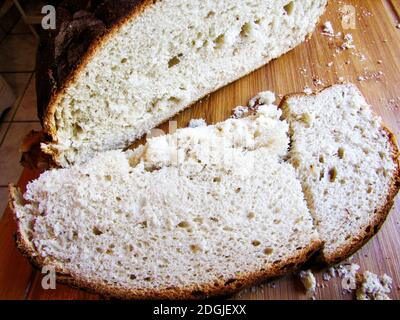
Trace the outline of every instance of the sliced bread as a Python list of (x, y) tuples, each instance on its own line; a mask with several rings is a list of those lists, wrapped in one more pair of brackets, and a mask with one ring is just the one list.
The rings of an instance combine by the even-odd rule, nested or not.
[(125, 147), (154, 127), (211, 92), (249, 73), (300, 44), (314, 29), (327, 4), (327, 0), (215, 0), (209, 1), (195, 0), (89, 1), (63, 1), (57, 14), (57, 29), (44, 38), (39, 50), (37, 79), (39, 115), (49, 140), (42, 146), (44, 151), (52, 156), (56, 164), (66, 167), (74, 163), (82, 163), (92, 158), (96, 153)]
[(23, 197), (15, 187), (11, 187), (12, 204), (18, 223), (18, 246), (37, 266), (54, 267), (60, 280), (107, 295), (123, 298), (199, 298), (232, 293), (247, 285), (288, 272), (307, 260), (321, 245), (293, 166), (283, 161), (289, 147), (288, 124), (280, 120), (281, 110), (272, 105), (261, 105), (257, 114), (241, 119), (231, 119), (215, 125), (181, 129), (172, 134), (151, 138), (146, 144), (132, 151), (107, 151), (82, 165), (48, 171), (29, 184)]
[(399, 190), (400, 169), (398, 162), (398, 148), (393, 134), (383, 126), (380, 118), (374, 115), (371, 109), (356, 86), (349, 84), (332, 86), (316, 95), (297, 95), (286, 97), (282, 103), (284, 118), (290, 123), (291, 140), (290, 161), (294, 166), (301, 181), (308, 205), (314, 217), (316, 227), (324, 244), (323, 253), (324, 258), (329, 264), (343, 259), (354, 252), (377, 232), (387, 215)]

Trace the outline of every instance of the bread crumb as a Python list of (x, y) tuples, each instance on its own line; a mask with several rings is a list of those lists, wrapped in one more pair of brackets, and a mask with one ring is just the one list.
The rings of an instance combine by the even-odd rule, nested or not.
[(312, 270), (308, 270), (304, 271), (301, 271), (299, 274), (300, 281), (301, 281), (306, 291), (307, 296), (311, 297), (314, 296), (317, 285), (316, 279), (314, 275), (311, 271)]
[(270, 91), (263, 91), (265, 92), (261, 92), (256, 96), (249, 101), (249, 108), (254, 109), (254, 108), (257, 104), (260, 105), (271, 105), (275, 102), (276, 98), (275, 93), (274, 93)]
[(341, 47), (343, 50), (347, 49), (351, 49), (355, 48), (354, 44), (353, 43), (353, 38), (352, 34), (349, 33), (344, 36), (344, 41)]
[(303, 91), (306, 95), (310, 95), (314, 92), (313, 91), (310, 87), (306, 86)]
[(199, 119), (194, 119), (190, 120), (188, 127), (193, 128), (207, 126), (207, 124), (205, 120), (201, 118)]
[(340, 32), (336, 34), (335, 33), (334, 29), (331, 22), (330, 21), (326, 21), (323, 25), (322, 29), (322, 33), (321, 34), (325, 36), (331, 37), (331, 38), (335, 37), (339, 37), (341, 36), (341, 32)]
[(238, 106), (233, 111), (233, 116), (231, 117), (238, 119), (243, 118), (249, 112), (249, 108), (248, 107)]
[(334, 30), (331, 22), (330, 21), (326, 21), (323, 26), (323, 33), (321, 34), (329, 36), (334, 36)]
[(385, 274), (379, 277), (374, 273), (367, 271), (360, 275), (359, 278), (358, 285), (356, 295), (357, 300), (390, 300), (392, 299), (387, 295), (391, 293), (392, 285), (392, 278)]

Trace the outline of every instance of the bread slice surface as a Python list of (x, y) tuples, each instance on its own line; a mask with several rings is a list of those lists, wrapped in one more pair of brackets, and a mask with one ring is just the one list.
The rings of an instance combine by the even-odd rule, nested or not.
[[(43, 56), (58, 57), (57, 61), (48, 60), (39, 71), (38, 78), (39, 100), (39, 106), (45, 131), (51, 138), (49, 142), (43, 145), (43, 150), (52, 156), (58, 165), (66, 167), (74, 163), (83, 163), (99, 152), (126, 147), (151, 129), (211, 92), (249, 73), (300, 44), (314, 29), (315, 25), (325, 8), (327, 0), (277, 0), (262, 0), (241, 1), (223, 0), (203, 1), (164, 0), (160, 1), (134, 1), (124, 19), (114, 24), (97, 20), (102, 16), (98, 8), (93, 12), (74, 14), (71, 7), (68, 14), (75, 18), (61, 26), (50, 45), (43, 44)], [(76, 31), (63, 30), (62, 26), (70, 25), (72, 30), (87, 30), (88, 35), (97, 34), (104, 25), (108, 28), (101, 37), (96, 37), (86, 51), (75, 43), (80, 39), (79, 34), (71, 40), (67, 35)], [(79, 57), (77, 61), (71, 62), (69, 57)], [(47, 47), (55, 52), (46, 53)], [(112, 9), (107, 16), (113, 16)]]
[(282, 160), (288, 149), (288, 123), (280, 120), (281, 112), (273, 105), (260, 106), (258, 113), (242, 119), (230, 119), (214, 126), (180, 129), (173, 134), (152, 138), (147, 144), (132, 151), (108, 151), (82, 165), (48, 171), (27, 186), (27, 193), (22, 197), (15, 188), (11, 189), (14, 209), (18, 223), (18, 242), (21, 249), (37, 266), (54, 266), (61, 280), (108, 295), (124, 298), (197, 298), (232, 293), (247, 285), (288, 272), (303, 262), (321, 245), (293, 167)]
[(324, 244), (323, 255), (326, 262), (330, 264), (342, 260), (353, 253), (375, 234), (383, 223), (393, 204), (393, 200), (398, 192), (400, 172), (398, 160), (398, 148), (393, 134), (383, 126), (381, 119), (375, 115), (357, 87), (351, 84), (332, 86), (315, 95), (293, 95), (285, 98), (281, 105), (285, 118), (290, 123), (291, 140), (290, 161), (295, 167), (302, 184), (309, 207), (314, 217), (317, 230)]

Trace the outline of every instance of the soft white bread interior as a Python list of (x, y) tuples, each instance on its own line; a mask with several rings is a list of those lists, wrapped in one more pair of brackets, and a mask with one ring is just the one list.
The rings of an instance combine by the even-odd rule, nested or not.
[(45, 152), (51, 154), (58, 165), (66, 167), (74, 163), (82, 163), (92, 158), (96, 153), (125, 147), (154, 127), (204, 96), (254, 70), (285, 53), (299, 44), (312, 32), (327, 3), (327, 0), (251, 0), (244, 1), (222, 0), (197, 0), (193, 1), (175, 0), (163, 0), (147, 5), (143, 11), (133, 15), (99, 42), (62, 91), (55, 96), (50, 105), (44, 122), (46, 131), (52, 138), (52, 142), (42, 146)]
[(291, 140), (290, 161), (296, 169), (298, 175), (301, 180), (308, 205), (314, 217), (317, 230), (324, 243), (323, 255), (327, 262), (331, 263), (342, 259), (356, 250), (377, 231), (385, 219), (393, 203), (393, 198), (398, 193), (399, 171), (397, 145), (392, 134), (383, 126), (380, 118), (375, 115), (356, 86), (348, 84), (329, 87), (317, 95), (297, 95), (288, 97), (282, 104), (284, 117), (290, 123)]
[(173, 134), (152, 138), (147, 144), (132, 151), (107, 151), (84, 164), (46, 172), (28, 185), (24, 197), (12, 187), (13, 205), (18, 222), (18, 240), (20, 248), (38, 265), (53, 266), (73, 283), (102, 293), (125, 298), (193, 298), (234, 292), (244, 286), (269, 277), (279, 275), (305, 261), (321, 245), (293, 166), (283, 161), (289, 147), (288, 124), (280, 120), (281, 110), (268, 104), (259, 107), (258, 113), (242, 119), (233, 119), (211, 126), (180, 129)]

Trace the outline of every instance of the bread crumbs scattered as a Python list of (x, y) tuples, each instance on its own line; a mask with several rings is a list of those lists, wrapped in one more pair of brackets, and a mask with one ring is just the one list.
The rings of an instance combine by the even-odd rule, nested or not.
[(231, 117), (238, 119), (242, 118), (249, 112), (249, 108), (248, 107), (238, 106), (233, 111), (233, 116)]
[(343, 50), (350, 49), (354, 49), (355, 47), (353, 43), (353, 38), (352, 34), (349, 33), (344, 36), (344, 41), (342, 45), (341, 44), (341, 49)]
[(357, 300), (390, 300), (392, 299), (387, 295), (391, 293), (392, 285), (392, 278), (385, 274), (382, 276), (378, 276), (375, 274), (367, 271), (360, 275), (357, 288), (356, 295)]
[(205, 120), (203, 119), (194, 119), (190, 120), (188, 127), (189, 126), (190, 128), (194, 128), (198, 127), (207, 126), (207, 124)]
[(312, 270), (308, 270), (304, 271), (301, 271), (299, 274), (300, 281), (301, 281), (306, 291), (307, 296), (312, 298), (314, 296), (317, 285), (316, 279), (314, 275), (311, 271)]
[(331, 22), (330, 21), (326, 21), (323, 26), (323, 30), (322, 34), (327, 36), (331, 37), (335, 36), (334, 30)]
[(306, 95), (310, 95), (314, 92), (313, 91), (310, 87), (306, 86), (303, 91)]

